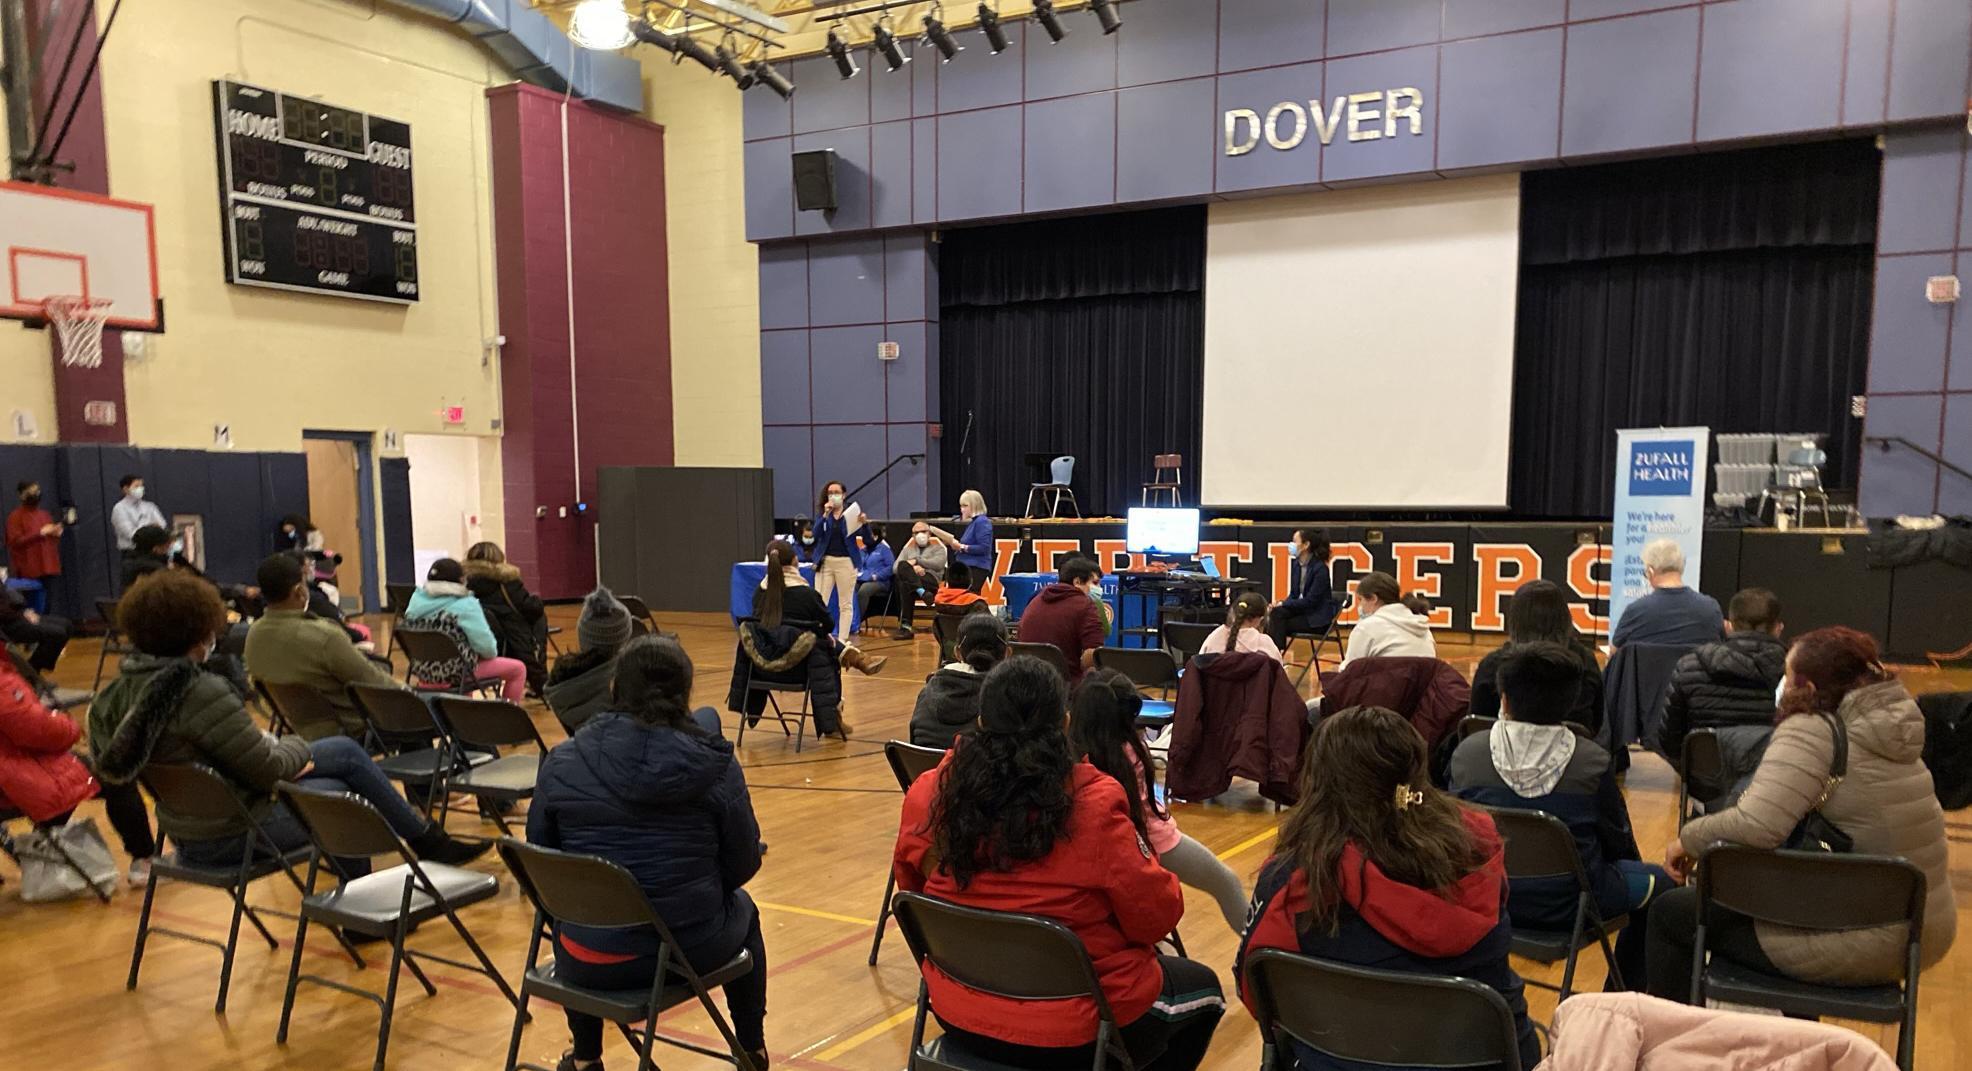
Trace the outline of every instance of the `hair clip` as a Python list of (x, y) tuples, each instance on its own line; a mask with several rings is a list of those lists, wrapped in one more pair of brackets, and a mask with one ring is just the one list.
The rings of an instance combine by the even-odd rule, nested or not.
[(1395, 788), (1394, 801), (1396, 809), (1401, 811), (1415, 805), (1422, 805), (1425, 801), (1425, 796), (1423, 790), (1413, 790), (1406, 784), (1400, 784)]

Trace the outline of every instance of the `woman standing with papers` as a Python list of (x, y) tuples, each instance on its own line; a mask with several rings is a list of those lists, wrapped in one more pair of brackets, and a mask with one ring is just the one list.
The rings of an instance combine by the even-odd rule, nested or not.
[(846, 488), (840, 481), (831, 480), (825, 483), (818, 496), (816, 519), (814, 523), (815, 592), (826, 605), (833, 594), (838, 599), (835, 635), (839, 644), (847, 644), (852, 621), (852, 611), (861, 559), (856, 537), (865, 520), (860, 507), (846, 502)]

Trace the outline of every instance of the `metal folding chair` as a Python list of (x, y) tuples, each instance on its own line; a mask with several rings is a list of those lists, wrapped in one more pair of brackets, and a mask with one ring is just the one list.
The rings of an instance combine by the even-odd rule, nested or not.
[[(449, 797), (452, 792), (462, 792), (481, 800), (483, 812), (490, 812), (504, 835), (511, 835), (504, 810), (533, 796), (541, 760), (549, 749), (525, 709), (505, 700), (476, 699), (444, 695), (434, 699), (438, 720), (456, 754), (470, 750), (489, 751), (499, 756), (462, 770), (448, 770), (439, 784), (440, 812), (436, 820), (442, 826), (449, 811)], [(537, 749), (534, 753), (500, 754), (500, 749), (531, 744)]]
[(1687, 733), (1682, 742), (1678, 773), (1679, 778), (1678, 820), (1680, 828), (1691, 818), (1703, 813), (1705, 804), (1717, 798), (1726, 790), (1724, 760), (1717, 732), (1713, 729), (1699, 729)]
[(1487, 808), (1503, 841), (1506, 869), (1509, 879), (1572, 878), (1577, 888), (1576, 909), (1569, 930), (1544, 930), (1513, 926), (1511, 953), (1543, 963), (1564, 962), (1562, 983), (1557, 987), (1526, 978), (1526, 983), (1557, 992), (1559, 1002), (1571, 996), (1579, 951), (1591, 944), (1599, 944), (1615, 989), (1625, 988), (1609, 936), (1627, 923), (1627, 914), (1603, 920), (1597, 907), (1594, 891), (1568, 825), (1543, 811)]
[(1297, 1065), (1292, 1042), (1298, 1042), (1337, 1060), (1382, 1066), (1447, 1068), (1488, 1067), (1522, 1071), (1517, 1022), (1501, 994), (1481, 983), (1465, 978), (1386, 971), (1326, 961), (1270, 947), (1251, 954), (1244, 969), (1263, 1043), (1262, 1071), (1289, 1071)]
[(1008, 643), (1009, 657), (1019, 657), (1023, 656), (1037, 659), (1053, 667), (1066, 679), (1073, 679), (1077, 671), (1063, 651), (1051, 643), (1023, 642), (1016, 641)]
[(119, 658), (135, 653), (135, 649), (128, 644), (117, 624), (118, 599), (96, 599), (95, 604), (98, 615), (106, 624), (94, 678), (90, 691), (99, 693), (107, 659), (114, 654)]
[[(885, 757), (902, 791), (907, 792), (918, 777), (935, 769), (948, 753), (945, 749), (924, 747), (897, 740), (886, 742), (884, 749)], [(891, 909), (892, 898), (895, 892), (894, 868), (888, 873), (868, 963), (875, 967)]]

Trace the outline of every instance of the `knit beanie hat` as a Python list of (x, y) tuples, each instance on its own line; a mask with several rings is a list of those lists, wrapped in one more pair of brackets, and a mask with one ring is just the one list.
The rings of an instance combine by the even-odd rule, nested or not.
[(605, 587), (599, 587), (585, 598), (577, 623), (578, 641), (582, 649), (615, 648), (627, 642), (631, 637), (633, 628), (628, 609)]

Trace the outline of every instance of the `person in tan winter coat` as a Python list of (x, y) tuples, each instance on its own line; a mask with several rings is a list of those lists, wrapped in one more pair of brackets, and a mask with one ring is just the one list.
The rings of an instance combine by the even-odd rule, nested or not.
[(1561, 1004), (1555, 1013), (1550, 1054), (1536, 1071), (1637, 1071), (1648, 1068), (1758, 1068), (1764, 1071), (1892, 1071), (1897, 1066), (1881, 1048), (1863, 1036), (1836, 1026), (1766, 1015), (1693, 1008), (1638, 993), (1580, 994)]
[[(1666, 852), (1666, 867), (1682, 878), (1707, 848), (1719, 842), (1778, 849), (1821, 797), (1836, 751), (1833, 729), (1819, 713), (1832, 713), (1846, 728), (1849, 743), (1847, 774), (1820, 806), (1822, 816), (1853, 838), (1855, 853), (1905, 857), (1925, 873), (1928, 891), (1921, 943), (1921, 963), (1927, 968), (1944, 957), (1955, 936), (1956, 916), (1941, 807), (1922, 757), (1925, 725), (1920, 710), (1904, 687), (1880, 664), (1876, 643), (1866, 634), (1836, 626), (1802, 636), (1789, 653), (1778, 727), (1746, 790), (1732, 807), (1690, 821)], [(1901, 976), (1907, 935), (1902, 925), (1843, 931), (1799, 930), (1729, 915), (1708, 926), (1707, 948), (1747, 967), (1817, 983), (1852, 985), (1884, 984)], [(1650, 915), (1649, 992), (1669, 999), (1688, 1000), (1695, 914), (1695, 890), (1680, 889), (1661, 897)]]

